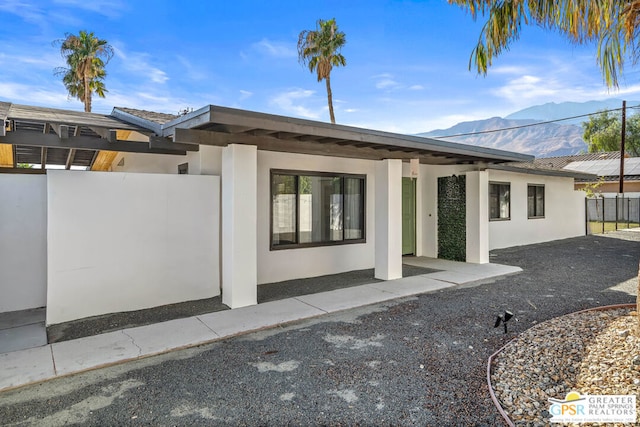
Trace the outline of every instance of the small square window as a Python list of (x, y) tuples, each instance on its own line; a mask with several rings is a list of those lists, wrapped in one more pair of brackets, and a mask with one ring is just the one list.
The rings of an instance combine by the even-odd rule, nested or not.
[(188, 174), (188, 163), (178, 164), (178, 174)]

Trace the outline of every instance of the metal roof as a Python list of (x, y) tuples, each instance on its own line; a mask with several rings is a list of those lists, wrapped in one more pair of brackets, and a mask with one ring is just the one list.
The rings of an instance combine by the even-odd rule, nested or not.
[(171, 137), (176, 143), (224, 146), (232, 143), (256, 145), (260, 150), (370, 159), (384, 159), (388, 158), (407, 159), (416, 158), (427, 164), (454, 164), (497, 163), (533, 160), (533, 156), (523, 154), (420, 137), (379, 131), (348, 126), (242, 110), (212, 105), (174, 118), (163, 124), (159, 124), (135, 110), (114, 109), (113, 116), (125, 120), (134, 120), (137, 125), (146, 127), (164, 137)]
[(577, 171), (541, 166), (535, 162), (531, 162), (527, 163), (523, 162), (516, 162), (512, 163), (508, 163), (497, 165), (492, 165), (489, 169), (500, 170), (535, 175), (553, 176), (564, 177), (569, 177), (580, 180), (586, 180), (588, 181), (595, 180), (597, 176), (589, 173)]
[[(620, 159), (618, 159), (583, 161), (572, 162), (563, 169), (584, 172), (604, 177), (617, 177), (620, 173)], [(640, 175), (640, 158), (636, 157), (624, 158), (624, 176), (635, 176)]]
[(573, 162), (580, 161), (602, 160), (613, 159), (620, 159), (620, 154), (619, 150), (614, 152), (603, 152), (587, 153), (572, 155), (551, 157), (537, 158), (534, 161), (535, 164), (542, 167), (555, 168), (561, 169)]

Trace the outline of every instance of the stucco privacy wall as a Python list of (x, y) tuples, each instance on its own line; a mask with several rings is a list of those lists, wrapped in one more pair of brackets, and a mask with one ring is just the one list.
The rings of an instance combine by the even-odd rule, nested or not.
[[(218, 147), (201, 145), (198, 152), (188, 152), (186, 156), (149, 154), (141, 153), (119, 153), (112, 165), (112, 171), (119, 172), (157, 173), (178, 174), (178, 165), (188, 162), (188, 173), (191, 175), (221, 175), (221, 156), (222, 148)], [(121, 166), (117, 165), (122, 162)]]
[[(269, 283), (293, 279), (318, 276), (356, 270), (373, 268), (375, 261), (374, 211), (375, 203), (375, 161), (334, 157), (258, 151), (258, 161), (257, 240), (257, 268), (259, 284)], [(270, 251), (270, 211), (271, 207), (270, 188), (270, 169), (277, 169), (358, 174), (366, 175), (366, 221), (365, 225), (366, 243), (277, 250)]]
[[(489, 170), (489, 181), (510, 183), (510, 189), (511, 219), (504, 221), (489, 221), (489, 250), (536, 243), (584, 235), (585, 231), (585, 209), (584, 205), (585, 193), (574, 189), (574, 183), (572, 178), (564, 177), (554, 177)], [(545, 218), (528, 219), (527, 212), (527, 184), (540, 184), (545, 186)]]
[(48, 264), (47, 325), (100, 314), (135, 310), (167, 304), (216, 296), (220, 294), (219, 255), (219, 205), (220, 177), (208, 176), (110, 173), (48, 170)]
[(46, 175), (0, 174), (0, 237), (0, 296), (0, 312), (15, 311), (46, 306), (47, 254), (47, 211), (47, 184)]

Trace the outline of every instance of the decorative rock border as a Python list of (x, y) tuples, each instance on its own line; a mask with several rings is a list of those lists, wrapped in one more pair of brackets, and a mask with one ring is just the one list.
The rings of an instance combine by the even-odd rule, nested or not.
[[(510, 418), (497, 397), (491, 381), (492, 367), (495, 358), (506, 348), (515, 341), (517, 341), (521, 336), (517, 336), (499, 349), (488, 358), (487, 367), (487, 380), (490, 396), (496, 408), (509, 427), (515, 427), (515, 423)], [(620, 304), (616, 305), (613, 305), (597, 307), (566, 314), (559, 317), (596, 311), (603, 311), (621, 309), (628, 309), (633, 310), (637, 308), (636, 304)], [(552, 319), (537, 325), (535, 326), (541, 325), (551, 320)]]

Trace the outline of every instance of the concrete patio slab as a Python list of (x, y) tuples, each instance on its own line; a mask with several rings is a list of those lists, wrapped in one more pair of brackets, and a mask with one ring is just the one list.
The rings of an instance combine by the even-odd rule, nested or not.
[(134, 359), (141, 355), (141, 349), (135, 345), (132, 339), (121, 331), (117, 331), (79, 339), (51, 344), (57, 375), (63, 375), (69, 373), (77, 372), (121, 361)]
[(0, 330), (32, 324), (39, 323), (44, 323), (46, 319), (46, 315), (45, 308), (38, 308), (8, 312), (0, 313)]
[(471, 272), (447, 271), (443, 271), (441, 272), (433, 273), (426, 275), (428, 278), (446, 282), (458, 285), (475, 282), (481, 280), (488, 278), (486, 276), (474, 274)]
[(490, 277), (517, 273), (523, 270), (518, 267), (491, 263), (481, 264), (477, 264), (438, 259), (423, 257), (411, 257), (413, 258), (403, 259), (404, 264), (427, 268), (442, 270), (436, 273), (431, 273), (425, 276), (435, 277), (431, 274), (454, 272), (477, 275), (482, 276), (481, 279), (492, 278)]
[(204, 315), (197, 316), (203, 323), (221, 337), (230, 336), (246, 331), (254, 330), (286, 322), (293, 321), (325, 314), (325, 312), (298, 300), (295, 298), (289, 298), (284, 300), (274, 301), (253, 306), (245, 307), (228, 311), (212, 313)]
[(449, 269), (424, 275), (424, 277), (456, 284), (458, 285), (467, 284), (488, 280), (507, 275), (518, 273), (522, 271), (519, 267), (515, 267), (492, 264), (472, 264), (456, 263), (462, 266), (451, 265)]
[(26, 349), (43, 346), (47, 344), (46, 329), (43, 321), (42, 323), (28, 324), (0, 330), (0, 353), (3, 353)]
[(50, 345), (8, 353), (0, 354), (0, 390), (6, 389), (18, 386), (53, 378), (55, 374)]
[(368, 285), (361, 286), (302, 296), (295, 298), (301, 301), (325, 312), (333, 312), (384, 301), (398, 297), (399, 295), (372, 287)]
[(382, 291), (391, 293), (397, 296), (407, 296), (430, 292), (449, 287), (454, 285), (446, 282), (430, 279), (424, 276), (413, 276), (392, 281), (388, 281), (370, 284), (368, 286)]
[(126, 329), (122, 332), (131, 338), (136, 346), (140, 348), (140, 355), (150, 355), (190, 345), (195, 345), (217, 339), (219, 336), (204, 324), (196, 317), (192, 317), (181, 319), (173, 320), (140, 327)]

